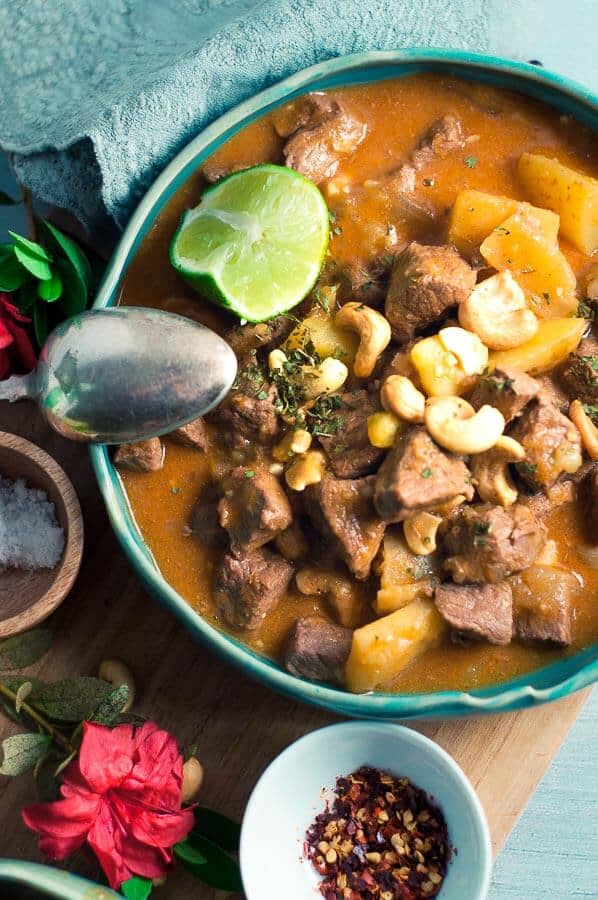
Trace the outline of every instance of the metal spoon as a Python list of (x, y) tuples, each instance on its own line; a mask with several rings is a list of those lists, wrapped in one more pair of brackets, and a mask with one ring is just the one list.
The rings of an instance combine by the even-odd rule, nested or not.
[(236, 356), (224, 340), (204, 326), (182, 316), (153, 309), (124, 307), (89, 311), (65, 321), (50, 334), (40, 353), (37, 369), (29, 375), (12, 377), (0, 384), (0, 399), (12, 401), (27, 398), (35, 401), (51, 426), (66, 438), (81, 442), (121, 443), (144, 439), (171, 431), (206, 413), (220, 402), (228, 392), (236, 375)]

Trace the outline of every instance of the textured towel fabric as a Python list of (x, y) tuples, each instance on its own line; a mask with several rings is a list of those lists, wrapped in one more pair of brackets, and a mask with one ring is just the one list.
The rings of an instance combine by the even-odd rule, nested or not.
[(537, 27), (545, 0), (257, 0), (33, 0), (1, 0), (0, 13), (0, 145), (11, 152), (18, 176), (39, 198), (72, 211), (93, 232), (108, 214), (122, 228), (136, 202), (170, 158), (208, 123), (235, 104), (301, 68), (333, 56), (366, 50), (421, 46), (464, 48), (524, 59), (537, 56)]

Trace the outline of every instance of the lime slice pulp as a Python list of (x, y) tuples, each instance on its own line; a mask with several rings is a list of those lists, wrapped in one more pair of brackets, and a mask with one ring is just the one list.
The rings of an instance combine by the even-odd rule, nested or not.
[(269, 164), (257, 166), (234, 173), (206, 190), (198, 206), (184, 214), (170, 247), (170, 262), (198, 292), (250, 322), (265, 321), (296, 306), (312, 288), (319, 274), (329, 240), (329, 219), (325, 200), (316, 185), (290, 168)]

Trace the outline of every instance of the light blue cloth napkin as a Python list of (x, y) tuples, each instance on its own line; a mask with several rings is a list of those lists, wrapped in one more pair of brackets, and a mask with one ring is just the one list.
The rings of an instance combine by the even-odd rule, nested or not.
[(11, 153), (18, 176), (39, 198), (72, 211), (93, 232), (108, 215), (122, 228), (135, 204), (166, 162), (209, 122), (236, 103), (301, 68), (336, 55), (366, 50), (418, 46), (454, 47), (490, 52), (521, 60), (539, 57), (538, 34), (546, 24), (548, 0), (257, 0), (0, 0), (0, 145)]

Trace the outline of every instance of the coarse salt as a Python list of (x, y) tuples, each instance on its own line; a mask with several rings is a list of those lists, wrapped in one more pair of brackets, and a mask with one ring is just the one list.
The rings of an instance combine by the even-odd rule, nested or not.
[(64, 532), (57, 522), (54, 504), (48, 500), (47, 494), (40, 489), (28, 488), (23, 478), (15, 481), (0, 476), (0, 571), (8, 567), (27, 569), (54, 568), (60, 559), (64, 546)]

